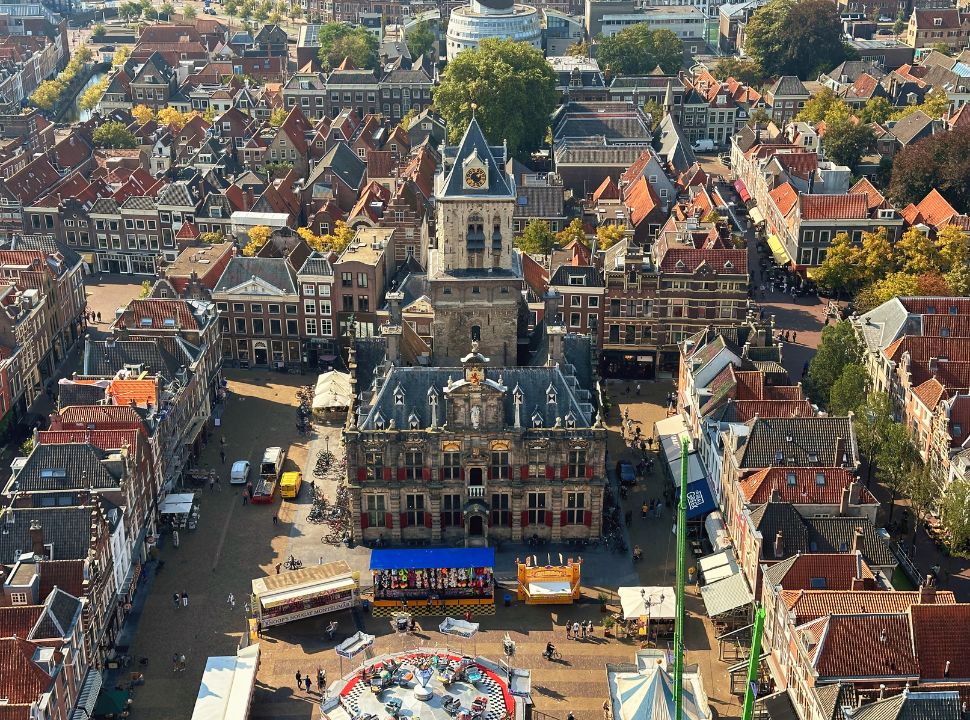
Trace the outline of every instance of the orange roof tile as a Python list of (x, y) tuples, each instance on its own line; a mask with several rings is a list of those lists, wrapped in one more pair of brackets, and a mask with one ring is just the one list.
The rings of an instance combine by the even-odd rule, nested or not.
[(849, 194), (861, 194), (867, 197), (869, 210), (886, 207), (886, 201), (884, 197), (867, 178), (862, 178), (849, 189)]
[(868, 217), (869, 213), (868, 196), (863, 194), (846, 194), (842, 195), (826, 194), (802, 194), (799, 199), (801, 220), (831, 220), (864, 219)]
[(149, 404), (157, 405), (157, 389), (156, 380), (113, 380), (107, 392), (116, 405), (127, 405), (133, 401), (135, 405), (143, 407)]
[[(739, 487), (747, 502), (751, 504), (763, 504), (770, 501), (774, 490), (779, 492), (781, 501), (796, 504), (838, 505), (841, 501), (843, 490), (855, 480), (852, 473), (843, 468), (805, 467), (770, 467), (750, 474), (739, 482)], [(866, 489), (860, 488), (859, 505), (876, 504), (876, 500)], [(819, 475), (823, 481), (819, 484)]]
[(638, 225), (654, 211), (659, 207), (659, 199), (645, 178), (641, 176), (637, 181), (625, 189), (623, 200), (630, 212), (630, 219), (634, 226)]
[(909, 610), (911, 619), (914, 643), (923, 679), (941, 679), (945, 677), (964, 680), (970, 679), (970, 604), (944, 605), (920, 605), (912, 605)]
[(784, 563), (790, 564), (782, 577), (772, 576), (785, 591), (813, 590), (812, 580), (823, 577), (825, 581), (825, 589), (830, 591), (849, 590), (853, 589), (853, 580), (874, 581), (875, 577), (871, 569), (859, 553), (809, 553), (797, 555)]
[(787, 216), (793, 207), (797, 204), (799, 196), (797, 190), (789, 183), (785, 183), (769, 192), (769, 196), (775, 204), (782, 216)]
[(187, 302), (179, 299), (137, 299), (130, 301), (123, 314), (115, 324), (117, 326), (126, 325), (131, 329), (152, 329), (179, 328), (191, 330), (198, 330), (199, 326)]
[(607, 176), (600, 185), (594, 192), (592, 196), (593, 203), (597, 203), (602, 200), (618, 200), (620, 196), (620, 191), (612, 177)]
[(934, 410), (944, 394), (944, 386), (935, 378), (931, 378), (911, 390), (915, 396), (921, 400), (924, 405), (930, 410)]
[(794, 400), (737, 400), (733, 403), (737, 422), (746, 422), (756, 416), (763, 418), (808, 417), (814, 416), (815, 412), (810, 402), (806, 399), (802, 398)]
[[(828, 615), (900, 613), (921, 604), (920, 591), (851, 590), (816, 590), (810, 589), (786, 590), (782, 594), (783, 601), (790, 611), (795, 614), (797, 624), (808, 622)], [(954, 606), (957, 600), (951, 591), (937, 591), (933, 596), (934, 607)], [(854, 564), (855, 559), (853, 555), (846, 555)]]

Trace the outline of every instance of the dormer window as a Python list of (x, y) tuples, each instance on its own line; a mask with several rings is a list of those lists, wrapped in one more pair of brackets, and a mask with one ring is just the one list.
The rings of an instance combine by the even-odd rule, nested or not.
[(380, 413), (375, 414), (374, 422), (375, 428), (382, 431), (385, 427), (385, 423), (384, 419)]
[(574, 414), (571, 412), (565, 416), (565, 426), (568, 428), (575, 428), (576, 424), (576, 419)]
[(418, 417), (415, 413), (411, 413), (408, 421), (409, 425), (409, 429), (414, 430), (419, 429), (420, 421)]
[(405, 398), (405, 394), (403, 388), (399, 385), (395, 388), (394, 395), (394, 401), (395, 405), (402, 406), (404, 405)]
[(537, 410), (532, 416), (531, 421), (532, 419), (532, 426), (535, 428), (539, 428), (543, 427), (543, 419), (541, 414)]
[(811, 451), (808, 455), (808, 459), (810, 464), (818, 464), (819, 460), (818, 454)]
[(547, 404), (555, 404), (557, 401), (557, 393), (555, 388), (551, 385), (547, 388), (546, 392)]
[(775, 452), (774, 459), (775, 463), (778, 464), (784, 461), (784, 453), (780, 450)]

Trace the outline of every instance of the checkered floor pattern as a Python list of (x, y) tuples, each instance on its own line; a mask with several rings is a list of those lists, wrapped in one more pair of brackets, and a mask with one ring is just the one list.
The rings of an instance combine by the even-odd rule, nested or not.
[[(449, 606), (430, 606), (416, 604), (409, 604), (406, 611), (416, 617), (462, 617), (467, 611), (473, 616), (495, 615), (496, 610), (496, 604)], [(371, 604), (371, 614), (376, 617), (390, 617), (401, 611), (400, 606), (378, 606)]]

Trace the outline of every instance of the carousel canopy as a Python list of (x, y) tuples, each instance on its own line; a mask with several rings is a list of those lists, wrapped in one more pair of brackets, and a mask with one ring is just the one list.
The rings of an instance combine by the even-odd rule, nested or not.
[[(636, 673), (618, 673), (612, 677), (611, 689), (615, 708), (619, 711), (616, 715), (617, 720), (675, 720), (675, 708), (672, 677), (666, 672), (658, 667), (644, 674)], [(698, 708), (694, 695), (685, 683), (683, 694), (683, 720), (704, 720), (705, 716)]]

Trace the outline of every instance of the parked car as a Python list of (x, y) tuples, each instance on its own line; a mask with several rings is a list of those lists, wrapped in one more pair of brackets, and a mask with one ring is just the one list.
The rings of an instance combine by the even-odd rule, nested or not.
[(231, 468), (230, 479), (230, 484), (243, 484), (248, 483), (250, 471), (250, 463), (246, 460), (239, 460), (234, 462)]
[(627, 461), (618, 461), (616, 465), (616, 473), (621, 486), (632, 485), (636, 485), (636, 474), (633, 465)]

